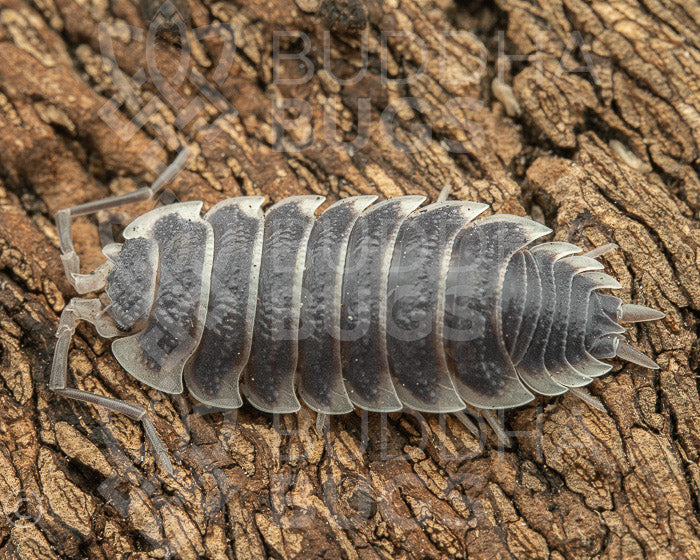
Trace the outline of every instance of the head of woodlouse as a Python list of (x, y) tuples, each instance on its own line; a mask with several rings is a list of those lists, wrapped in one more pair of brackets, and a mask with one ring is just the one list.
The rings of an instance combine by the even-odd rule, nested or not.
[(154, 302), (158, 269), (158, 246), (155, 240), (138, 237), (126, 240), (121, 246), (113, 247), (109, 254), (113, 266), (107, 278), (105, 291), (110, 301), (104, 312), (112, 318), (119, 329), (125, 333), (141, 327), (148, 318)]

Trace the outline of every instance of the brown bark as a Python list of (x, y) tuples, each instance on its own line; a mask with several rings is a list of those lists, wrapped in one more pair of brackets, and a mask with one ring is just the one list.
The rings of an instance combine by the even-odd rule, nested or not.
[[(129, 77), (145, 66), (145, 42), (130, 36), (126, 24), (145, 29), (158, 3), (0, 0), (0, 497), (7, 513), (0, 518), (0, 558), (264, 558), (638, 558), (700, 558), (698, 503), (700, 493), (697, 313), (700, 302), (698, 243), (700, 112), (700, 12), (696, 3), (680, 1), (499, 0), (497, 6), (444, 1), (276, 0), (257, 2), (176, 1), (193, 29), (218, 22), (236, 25), (236, 52), (221, 76), (215, 71), (226, 50), (222, 33), (194, 41), (190, 62), (222, 97), (206, 96), (190, 73), (177, 89), (185, 100), (180, 106), (155, 85), (151, 72), (129, 101), (103, 61), (97, 25), (110, 22), (122, 30), (113, 41), (116, 64)], [(274, 201), (291, 194), (322, 193), (333, 199), (354, 194), (424, 194), (433, 199), (445, 183), (457, 185), (455, 197), (492, 203), (493, 211), (530, 215), (552, 226), (554, 238), (589, 247), (615, 241), (621, 250), (605, 256), (606, 268), (622, 283), (620, 298), (664, 310), (666, 320), (630, 330), (633, 343), (654, 357), (662, 369), (649, 371), (621, 363), (588, 387), (605, 405), (606, 413), (590, 409), (572, 395), (543, 400), (505, 415), (506, 427), (515, 432), (513, 448), (500, 450), (491, 434), (482, 446), (457, 420), (390, 415), (382, 438), (382, 418), (370, 414), (366, 446), (359, 413), (335, 419), (325, 441), (314, 430), (314, 414), (306, 410), (276, 422), (246, 405), (236, 417), (192, 414), (192, 402), (149, 390), (124, 373), (90, 325), (80, 324), (69, 361), (74, 386), (146, 405), (177, 466), (174, 479), (160, 476), (139, 424), (56, 396), (46, 389), (58, 315), (73, 293), (63, 275), (53, 217), (57, 209), (138, 188), (154, 178), (156, 163), (171, 159), (179, 143), (191, 144), (197, 156), (170, 187), (181, 200), (205, 200), (205, 209), (224, 197), (262, 193)], [(277, 81), (273, 72), (273, 32), (292, 29), (307, 33), (315, 72), (300, 85), (282, 85), (278, 78), (304, 75), (299, 59), (283, 59)], [(303, 142), (313, 130), (316, 142), (297, 152), (275, 150), (282, 97), (303, 99), (312, 110), (309, 120), (288, 109), (286, 139)], [(355, 139), (362, 97), (370, 100), (367, 144), (349, 150), (323, 137), (323, 109), (332, 107), (339, 140)], [(173, 27), (159, 33), (154, 56), (163, 75), (174, 81), (183, 41)], [(86, 271), (101, 263), (96, 222), (79, 218), (73, 231)], [(412, 154), (396, 149), (380, 118), (389, 104), (397, 108), (393, 139), (410, 143), (431, 129), (431, 140)], [(179, 127), (175, 119), (192, 99), (200, 99), (209, 130), (196, 120)], [(364, 32), (370, 68), (357, 83), (341, 84), (331, 76), (352, 77), (360, 67)], [(304, 45), (300, 39), (281, 37), (280, 51), (297, 54)], [(126, 127), (151, 100), (156, 110), (146, 122)], [(330, 28), (330, 69), (323, 66), (323, 37)], [(408, 84), (388, 83), (381, 78), (382, 60), (390, 78), (416, 77)], [(418, 110), (400, 98), (419, 98)], [(381, 32), (388, 47), (381, 57)]]

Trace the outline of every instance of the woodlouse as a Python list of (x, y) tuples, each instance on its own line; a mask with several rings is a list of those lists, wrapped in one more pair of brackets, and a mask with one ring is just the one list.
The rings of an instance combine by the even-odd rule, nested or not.
[(626, 304), (597, 290), (620, 287), (595, 258), (615, 246), (605, 246), (581, 255), (575, 245), (558, 242), (531, 243), (552, 231), (537, 222), (508, 214), (477, 218), (488, 206), (472, 202), (448, 201), (446, 189), (437, 202), (419, 209), (423, 196), (404, 196), (375, 203), (374, 195), (341, 199), (316, 217), (323, 196), (298, 196), (284, 199), (262, 213), (263, 197), (240, 197), (222, 201), (201, 218), (202, 202), (184, 202), (158, 208), (135, 219), (123, 232), (124, 243), (105, 246), (106, 262), (91, 274), (81, 274), (71, 235), (72, 217), (151, 198), (186, 162), (186, 149), (150, 188), (59, 211), (57, 224), (67, 278), (80, 294), (104, 289), (103, 299), (72, 299), (61, 314), (49, 388), (65, 396), (105, 407), (143, 422), (147, 437), (167, 471), (173, 472), (167, 452), (141, 406), (67, 387), (67, 358), (76, 318), (92, 322), (101, 336), (116, 337), (111, 350), (121, 365), (139, 381), (167, 393), (182, 393), (184, 379), (191, 394), (200, 402), (222, 408), (240, 408), (239, 377), (244, 394), (255, 407), (267, 412), (292, 413), (301, 407), (295, 392), (320, 415), (347, 413), (355, 407), (388, 413), (407, 407), (422, 412), (451, 413), (471, 407), (488, 410), (517, 407), (533, 400), (533, 392), (555, 396), (582, 386), (611, 369), (602, 359), (618, 357), (651, 369), (659, 366), (624, 341), (619, 323), (662, 319), (663, 313), (646, 307)]

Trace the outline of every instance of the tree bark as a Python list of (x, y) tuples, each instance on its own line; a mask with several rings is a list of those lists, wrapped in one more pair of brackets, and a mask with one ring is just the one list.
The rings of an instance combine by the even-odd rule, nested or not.
[[(181, 37), (173, 15), (149, 38), (149, 21), (160, 14), (157, 0), (101, 2), (0, 0), (0, 497), (6, 514), (0, 518), (0, 558), (555, 558), (700, 558), (700, 404), (697, 385), (699, 281), (700, 12), (696, 3), (680, 1), (500, 0), (496, 3), (354, 0), (176, 1), (189, 32)], [(73, 293), (63, 274), (53, 217), (59, 209), (146, 186), (185, 143), (196, 155), (169, 187), (180, 200), (203, 200), (206, 208), (227, 197), (257, 194), (273, 200), (311, 192), (328, 196), (422, 194), (431, 199), (449, 182), (457, 199), (488, 202), (494, 211), (531, 216), (554, 229), (553, 238), (590, 248), (614, 241), (621, 249), (604, 257), (607, 270), (621, 282), (620, 298), (664, 310), (665, 320), (630, 330), (632, 342), (659, 362), (658, 372), (620, 363), (586, 389), (604, 403), (605, 412), (594, 410), (572, 395), (543, 399), (503, 415), (514, 445), (503, 449), (490, 431), (481, 442), (456, 419), (404, 414), (336, 417), (324, 438), (316, 432), (312, 411), (275, 419), (246, 405), (237, 414), (205, 413), (190, 399), (170, 397), (141, 385), (122, 370), (92, 326), (80, 323), (69, 358), (71, 385), (146, 406), (175, 463), (175, 477), (166, 477), (156, 464), (138, 423), (55, 395), (47, 387), (58, 316)], [(102, 263), (97, 221), (77, 218), (73, 235), (86, 272)], [(154, 204), (125, 208), (133, 218)]]

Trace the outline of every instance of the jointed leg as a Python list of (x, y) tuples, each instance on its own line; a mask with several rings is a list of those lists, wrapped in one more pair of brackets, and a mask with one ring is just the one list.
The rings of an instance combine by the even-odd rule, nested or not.
[(179, 153), (177, 157), (163, 172), (150, 187), (145, 187), (136, 191), (82, 204), (58, 211), (56, 221), (61, 251), (61, 257), (68, 280), (79, 293), (84, 293), (98, 289), (103, 286), (106, 273), (97, 276), (88, 274), (80, 274), (80, 261), (73, 244), (72, 237), (72, 217), (93, 214), (101, 210), (105, 210), (128, 204), (150, 200), (183, 168), (188, 158), (190, 150), (186, 148)]
[(610, 252), (614, 250), (618, 249), (618, 245), (614, 243), (609, 243), (595, 248), (583, 254), (583, 256), (590, 258), (597, 258)]
[[(97, 215), (98, 227), (98, 232), (100, 245), (103, 249), (107, 246), (115, 243), (113, 226), (118, 226), (121, 231), (134, 217), (127, 212), (119, 211), (98, 211)], [(159, 205), (167, 205), (180, 202), (176, 194), (170, 189), (165, 189), (161, 191), (159, 196), (153, 195), (153, 199), (156, 201), (156, 207)]]
[(438, 203), (447, 201), (452, 191), (452, 187), (451, 183), (448, 183), (442, 188), (436, 201)]
[(480, 430), (475, 423), (471, 421), (464, 411), (458, 411), (453, 413), (452, 413), (457, 420), (473, 435), (478, 439), (480, 438), (481, 434)]
[(329, 429), (329, 415), (325, 414), (326, 413), (317, 412), (316, 421), (316, 431), (320, 436), (324, 435), (325, 431)]
[(55, 349), (49, 386), (51, 390), (67, 398), (79, 400), (102, 407), (114, 412), (122, 413), (134, 420), (142, 422), (147, 438), (151, 445), (157, 458), (168, 474), (173, 475), (173, 468), (166, 449), (150, 420), (146, 417), (146, 410), (141, 407), (122, 400), (107, 397), (81, 390), (67, 387), (67, 365), (69, 348), (71, 340), (76, 328), (76, 318), (93, 322), (102, 309), (99, 301), (95, 299), (72, 299), (62, 312), (58, 329), (56, 334), (58, 341)]
[(602, 412), (608, 413), (606, 409), (602, 402), (596, 397), (590, 394), (584, 390), (580, 387), (569, 387), (569, 391), (591, 407)]
[(497, 437), (500, 444), (507, 448), (512, 448), (512, 441), (500, 423), (493, 411), (484, 409), (479, 409), (478, 411), (479, 415), (485, 419)]

